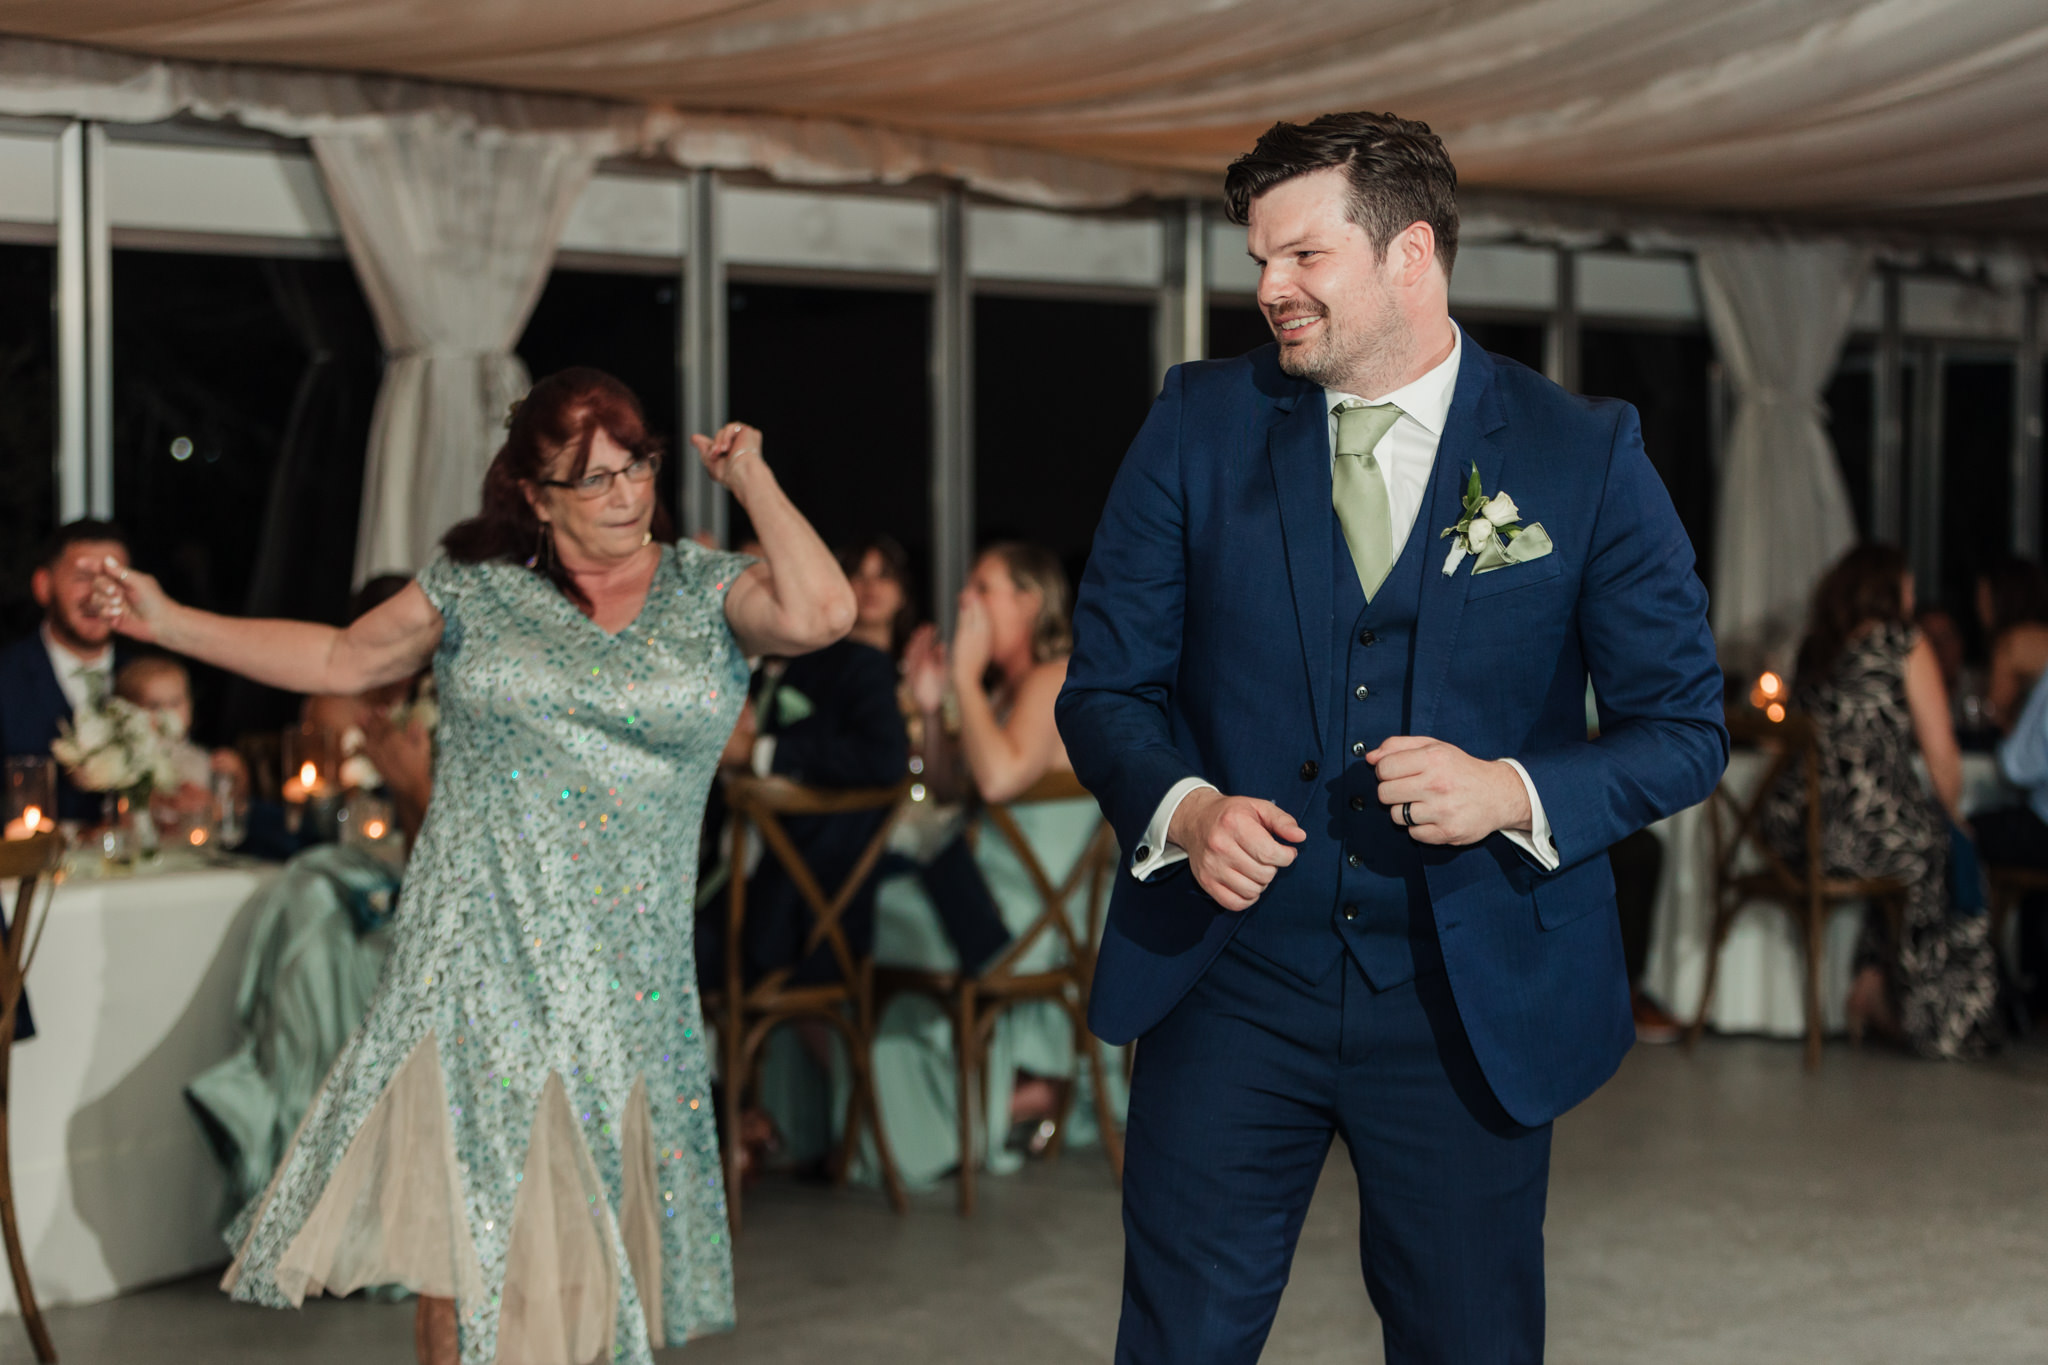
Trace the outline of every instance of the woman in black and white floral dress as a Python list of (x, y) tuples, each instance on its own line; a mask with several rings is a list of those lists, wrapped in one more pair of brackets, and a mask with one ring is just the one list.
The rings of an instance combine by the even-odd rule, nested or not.
[[(1998, 973), (1986, 915), (1957, 915), (1950, 894), (1951, 822), (1960, 823), (1961, 763), (1937, 660), (1913, 625), (1913, 583), (1903, 555), (1891, 546), (1867, 545), (1848, 552), (1817, 587), (1809, 630), (1799, 655), (1793, 704), (1815, 721), (1820, 763), (1823, 855), (1828, 876), (1897, 878), (1907, 886), (1902, 940), (1892, 956), (1880, 921), (1865, 926), (1848, 1006), (1852, 1033), (1866, 1028), (1899, 1038), (1924, 1056), (1956, 1059), (1981, 1055), (1999, 1040)], [(1789, 856), (1804, 852), (1804, 774), (1789, 771), (1763, 812), (1764, 833)], [(1926, 761), (1925, 779), (1915, 765), (1916, 754)]]

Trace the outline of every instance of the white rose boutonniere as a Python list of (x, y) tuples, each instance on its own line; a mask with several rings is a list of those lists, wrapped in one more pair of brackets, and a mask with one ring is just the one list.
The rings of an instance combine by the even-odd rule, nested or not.
[(1455, 540), (1441, 571), (1448, 578), (1467, 555), (1475, 557), (1474, 573), (1483, 573), (1543, 557), (1553, 550), (1552, 542), (1540, 524), (1521, 525), (1519, 508), (1505, 490), (1488, 497), (1484, 492), (1476, 463), (1472, 465), (1459, 522), (1441, 531), (1440, 538), (1451, 537)]

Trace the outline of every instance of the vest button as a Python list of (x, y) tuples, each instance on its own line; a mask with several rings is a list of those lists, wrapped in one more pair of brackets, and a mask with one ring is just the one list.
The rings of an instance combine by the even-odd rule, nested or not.
[(1360, 645), (1369, 647), (1377, 643), (1377, 638), (1374, 632), (1369, 629), (1361, 630), (1359, 637)]
[(1315, 760), (1304, 761), (1299, 770), (1300, 779), (1304, 781), (1313, 781), (1319, 776), (1319, 766)]
[(1363, 867), (1364, 861), (1362, 856), (1354, 852), (1347, 855), (1347, 862), (1349, 866), (1355, 869)]
[(1349, 807), (1354, 812), (1363, 812), (1366, 808), (1366, 801), (1363, 796), (1355, 795), (1349, 798)]
[(1354, 757), (1363, 758), (1368, 751), (1367, 747), (1363, 741), (1357, 741), (1352, 744), (1351, 748), (1351, 752)]
[(1355, 690), (1355, 696), (1358, 701), (1366, 701), (1370, 695), (1368, 686), (1360, 685)]
[(1358, 907), (1354, 904), (1345, 904), (1342, 908), (1342, 914), (1344, 919), (1348, 921), (1356, 920), (1358, 913)]

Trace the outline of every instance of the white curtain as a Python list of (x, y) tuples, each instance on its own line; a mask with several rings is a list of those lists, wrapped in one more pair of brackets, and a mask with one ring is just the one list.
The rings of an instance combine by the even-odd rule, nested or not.
[(1724, 661), (1742, 667), (1786, 663), (1803, 625), (1810, 593), (1827, 566), (1857, 539), (1851, 500), (1824, 422), (1821, 394), (1834, 366), (1871, 261), (1868, 252), (1837, 244), (1748, 241), (1704, 243), (1697, 252), (1698, 272), (1708, 325), (1731, 380), (1736, 406), (1720, 464), (1712, 611)]
[(421, 568), (446, 528), (476, 510), (484, 470), (503, 437), (506, 412), (529, 383), (523, 364), (511, 353), (542, 288), (568, 215), (594, 169), (600, 148), (584, 133), (503, 132), (432, 116), (413, 116), (310, 139), (387, 353), (384, 378), (372, 422), (357, 547), (356, 576)]

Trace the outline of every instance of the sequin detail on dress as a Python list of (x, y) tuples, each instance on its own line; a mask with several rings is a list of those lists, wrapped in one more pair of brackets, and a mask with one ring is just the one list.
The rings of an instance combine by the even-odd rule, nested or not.
[(749, 560), (684, 544), (665, 552), (638, 619), (609, 636), (540, 576), (511, 564), (458, 565), (438, 558), (417, 579), (446, 622), (434, 666), (443, 708), (430, 813), (406, 877), (392, 954), (363, 1026), (340, 1055), (270, 1186), (229, 1232), (239, 1254), (223, 1284), (240, 1300), (289, 1307), (303, 1293), (387, 1280), (457, 1297), (464, 1365), (562, 1358), (651, 1362), (651, 1349), (733, 1325), (730, 1247), (693, 950), (692, 912), (699, 826), (717, 759), (744, 699), (748, 671), (724, 618), (724, 594)]

